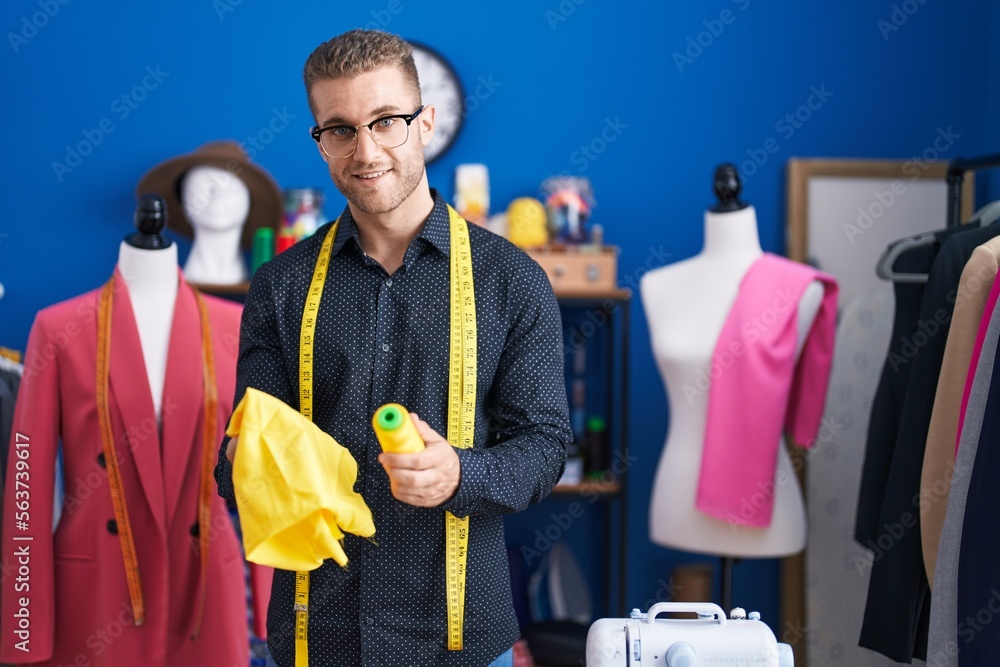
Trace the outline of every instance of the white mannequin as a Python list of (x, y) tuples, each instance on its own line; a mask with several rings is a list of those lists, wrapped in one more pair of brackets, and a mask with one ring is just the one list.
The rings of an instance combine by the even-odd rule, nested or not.
[(158, 420), (161, 418), (161, 409), (174, 307), (178, 288), (178, 273), (177, 246), (172, 243), (166, 248), (151, 250), (137, 248), (122, 240), (119, 252), (118, 267), (128, 291), (138, 330), (155, 412)]
[(250, 193), (245, 183), (231, 172), (211, 166), (199, 166), (189, 170), (181, 180), (180, 200), (194, 232), (193, 246), (184, 268), (185, 277), (194, 283), (218, 285), (238, 284), (248, 278), (240, 247), (242, 231), (250, 210)]
[[(742, 527), (710, 516), (695, 508), (708, 408), (708, 391), (694, 390), (710, 371), (715, 344), (737, 295), (740, 282), (753, 263), (763, 254), (759, 241), (755, 211), (751, 205), (735, 211), (705, 213), (705, 243), (700, 255), (644, 274), (640, 287), (642, 301), (647, 317), (653, 353), (665, 385), (671, 410), (668, 438), (654, 479), (650, 510), (650, 534), (652, 542), (671, 548), (726, 557), (778, 557), (800, 552), (806, 544), (806, 522), (803, 496), (783, 442), (779, 448), (773, 516), (769, 528)], [(823, 288), (819, 281), (812, 281), (805, 290), (798, 307), (797, 358), (822, 302)]]

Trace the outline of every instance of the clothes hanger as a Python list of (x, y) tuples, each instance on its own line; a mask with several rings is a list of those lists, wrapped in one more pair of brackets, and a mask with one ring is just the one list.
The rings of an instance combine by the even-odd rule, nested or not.
[(897, 273), (892, 268), (897, 259), (906, 252), (912, 249), (932, 245), (938, 241), (938, 232), (925, 232), (914, 236), (904, 238), (890, 244), (880, 257), (876, 265), (876, 275), (880, 278), (897, 283), (908, 283), (919, 284), (926, 283), (928, 279), (928, 273)]
[[(906, 251), (938, 242), (943, 232), (963, 225), (959, 224), (963, 181), (965, 172), (1000, 166), (1000, 153), (968, 159), (959, 157), (950, 162), (947, 174), (948, 200), (947, 209), (947, 226), (945, 230), (925, 233), (905, 238), (890, 244), (876, 263), (876, 274), (883, 279), (901, 283), (926, 283), (928, 276), (923, 274), (893, 272), (892, 265)], [(971, 226), (986, 226), (1000, 217), (1000, 206), (993, 208), (995, 202), (979, 209), (965, 224)]]
[[(927, 282), (928, 275), (921, 273), (897, 273), (892, 268), (896, 260), (903, 254), (911, 249), (931, 245), (939, 240), (940, 231), (922, 233), (896, 241), (889, 245), (878, 261), (876, 267), (876, 275), (883, 279), (898, 283), (910, 283), (921, 284)], [(961, 227), (988, 226), (1000, 219), (1000, 199), (985, 205), (976, 211)]]
[(975, 212), (966, 224), (985, 227), (995, 222), (1000, 219), (1000, 200), (996, 200), (983, 206)]

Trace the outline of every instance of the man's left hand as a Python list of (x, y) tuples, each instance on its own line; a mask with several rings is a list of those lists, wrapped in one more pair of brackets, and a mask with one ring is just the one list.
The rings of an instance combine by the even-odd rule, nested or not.
[(389, 477), (393, 496), (402, 502), (418, 507), (437, 507), (450, 500), (458, 489), (461, 477), (460, 461), (454, 448), (440, 435), (414, 413), (409, 413), (418, 433), (424, 442), (425, 450), (415, 453), (396, 454), (384, 452), (378, 456)]

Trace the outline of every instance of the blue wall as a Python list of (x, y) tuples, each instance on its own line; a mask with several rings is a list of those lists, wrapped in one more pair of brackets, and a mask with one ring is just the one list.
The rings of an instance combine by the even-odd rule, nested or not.
[[(255, 157), (284, 187), (321, 186), (328, 192), (328, 216), (343, 207), (306, 132), (312, 123), (300, 79), (302, 63), (316, 44), (349, 27), (378, 26), (432, 46), (452, 60), (470, 95), (482, 79), (489, 81), (454, 148), (429, 168), (430, 180), (450, 196), (455, 165), (465, 162), (488, 163), (495, 210), (519, 195), (535, 195), (543, 178), (565, 170), (592, 179), (598, 203), (593, 221), (604, 223), (607, 239), (621, 247), (620, 280), (633, 288), (644, 271), (697, 253), (702, 242), (702, 213), (712, 200), (710, 184), (713, 166), (726, 160), (744, 164), (745, 198), (757, 206), (765, 250), (784, 251), (784, 165), (791, 156), (908, 158), (931, 146), (941, 127), (961, 135), (943, 158), (1000, 151), (997, 122), (987, 122), (987, 110), (998, 106), (1000, 11), (987, 0), (823, 3), (722, 0), (695, 3), (580, 0), (463, 3), (428, 0), (386, 0), (346, 3), (286, 3), (233, 0), (168, 3), (9, 0), (0, 6), (2, 114), (3, 217), (0, 221), (0, 280), (8, 291), (0, 303), (0, 344), (23, 349), (36, 310), (100, 285), (113, 269), (119, 240), (130, 231), (135, 182), (153, 164), (213, 139), (262, 140)], [(643, 313), (637, 302), (632, 315), (631, 443), (638, 462), (632, 469), (628, 604), (645, 604), (675, 565), (693, 557), (652, 546), (646, 538), (646, 502), (667, 426), (664, 391), (652, 363)], [(736, 598), (777, 619), (777, 563), (763, 560), (737, 566)], [(800, 108), (818, 89), (826, 99), (797, 127), (781, 119)], [(67, 146), (95, 144), (79, 163), (67, 161)], [(281, 132), (264, 134), (276, 113), (291, 119)], [(144, 85), (130, 107), (120, 97)]]

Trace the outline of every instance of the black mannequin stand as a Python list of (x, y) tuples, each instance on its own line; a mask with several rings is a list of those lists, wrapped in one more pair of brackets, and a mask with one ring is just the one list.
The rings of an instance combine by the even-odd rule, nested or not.
[(137, 203), (134, 215), (134, 221), (137, 231), (126, 237), (125, 242), (134, 247), (142, 249), (155, 250), (168, 248), (173, 242), (162, 234), (167, 222), (167, 212), (165, 202), (158, 194), (143, 194)]
[(730, 557), (721, 557), (721, 606), (728, 615), (732, 607), (733, 568), (738, 559)]
[(713, 190), (719, 202), (709, 210), (714, 213), (723, 213), (737, 211), (745, 208), (749, 205), (739, 200), (739, 196), (742, 186), (737, 168), (731, 163), (722, 163), (715, 169)]
[[(745, 208), (749, 205), (739, 200), (739, 196), (742, 186), (737, 168), (731, 163), (722, 163), (717, 166), (714, 175), (713, 190), (719, 202), (709, 210), (714, 213), (723, 213), (737, 211)], [(733, 568), (737, 560), (732, 557), (721, 557), (721, 606), (728, 615), (732, 607)]]

